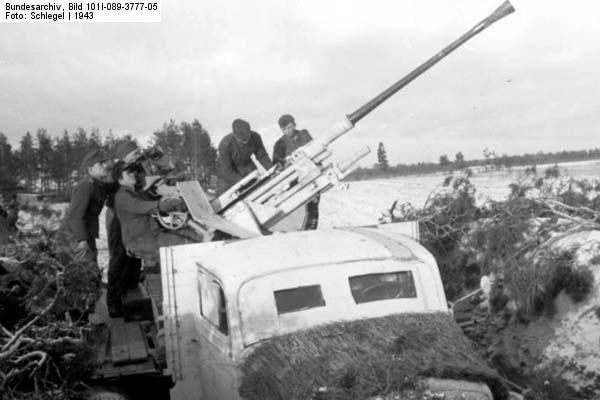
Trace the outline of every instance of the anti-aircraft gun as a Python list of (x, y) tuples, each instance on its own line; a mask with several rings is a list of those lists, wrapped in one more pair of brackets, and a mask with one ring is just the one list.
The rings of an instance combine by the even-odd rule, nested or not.
[(276, 166), (266, 170), (255, 159), (256, 169), (219, 196), (211, 201), (196, 182), (183, 182), (178, 185), (190, 213), (191, 219), (178, 217), (179, 224), (170, 223), (174, 218), (166, 219), (163, 225), (173, 229), (182, 226), (184, 222), (205, 235), (215, 230), (220, 230), (235, 237), (244, 238), (260, 235), (270, 230), (278, 223), (317, 195), (326, 191), (343, 179), (357, 167), (357, 162), (371, 151), (368, 147), (363, 148), (345, 160), (336, 164), (326, 162), (332, 154), (329, 149), (329, 145), (352, 129), (358, 122), (391, 96), (407, 85), (465, 42), (514, 10), (510, 2), (506, 1), (491, 14), (463, 35), (374, 98), (348, 115), (331, 128), (329, 132), (321, 136), (298, 149), (288, 157), (283, 168)]
[[(243, 240), (229, 242), (219, 241), (161, 248), (160, 273), (149, 271), (144, 282), (152, 307), (139, 307), (140, 322), (111, 323), (110, 338), (102, 348), (97, 379), (102, 382), (119, 380), (119, 388), (129, 385), (139, 399), (146, 392), (146, 397), (156, 398), (170, 387), (170, 399), (177, 400), (195, 398), (220, 399), (241, 399), (242, 366), (258, 347), (282, 336), (342, 321), (346, 324), (374, 318), (399, 317), (407, 313), (429, 316), (449, 312), (435, 258), (420, 245), (414, 232), (407, 233), (401, 224), (321, 230), (260, 237), (317, 195), (326, 191), (350, 173), (369, 150), (365, 148), (338, 164), (327, 163), (330, 144), (346, 133), (372, 110), (472, 37), (514, 10), (508, 0), (483, 21), (379, 95), (344, 118), (327, 133), (300, 148), (288, 157), (285, 166), (265, 170), (260, 166), (220, 196), (210, 199), (197, 182), (178, 182), (177, 188), (189, 212), (159, 218), (170, 230), (188, 225), (208, 237), (218, 231)], [(470, 398), (491, 400), (492, 394), (486, 385), (469, 382), (438, 379), (426, 384), (433, 391), (456, 397), (468, 393)], [(286, 379), (269, 379), (268, 385), (285, 383)], [(104, 398), (122, 399), (113, 390)], [(279, 258), (272, 255), (273, 248), (281, 249)], [(305, 383), (314, 385), (313, 375)], [(458, 387), (463, 394), (454, 395)]]

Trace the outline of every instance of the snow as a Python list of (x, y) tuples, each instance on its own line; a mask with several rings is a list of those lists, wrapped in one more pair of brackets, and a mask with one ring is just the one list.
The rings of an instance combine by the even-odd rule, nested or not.
[[(562, 248), (577, 248), (575, 262), (576, 266), (588, 266), (594, 275), (594, 286), (589, 296), (583, 302), (575, 304), (566, 296), (559, 296), (557, 302), (562, 304), (562, 312), (558, 312), (556, 317), (557, 327), (551, 340), (544, 352), (544, 365), (557, 360), (565, 369), (563, 376), (578, 390), (598, 384), (595, 380), (600, 376), (600, 359), (599, 355), (600, 343), (600, 318), (597, 314), (600, 307), (600, 231), (590, 231), (570, 235), (556, 245)], [(596, 390), (595, 395), (600, 397), (600, 388)]]
[[(449, 174), (428, 174), (376, 180), (351, 182), (345, 182), (325, 193), (321, 198), (319, 227), (325, 228), (358, 225), (369, 225), (376, 224), (382, 213), (389, 209), (394, 201), (398, 200), (399, 204), (407, 202), (418, 208), (423, 205), (432, 191), (441, 189), (444, 178)], [(521, 167), (508, 170), (475, 172), (474, 176), (470, 179), (477, 189), (478, 201), (483, 202), (487, 199), (502, 200), (509, 194), (510, 190), (508, 185), (517, 180), (525, 168)], [(600, 161), (586, 161), (560, 164), (561, 174), (579, 179), (597, 179), (600, 175)], [(549, 165), (537, 166), (538, 173), (542, 173)]]

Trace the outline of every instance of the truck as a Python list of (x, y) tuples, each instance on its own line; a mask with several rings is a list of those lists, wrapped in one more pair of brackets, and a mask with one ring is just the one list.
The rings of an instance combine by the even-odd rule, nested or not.
[[(102, 367), (95, 378), (121, 386), (120, 390), (97, 391), (95, 399), (128, 399), (147, 398), (150, 387), (154, 398), (167, 398), (167, 388), (171, 399), (242, 399), (239, 386), (244, 379), (243, 364), (255, 350), (271, 340), (334, 324), (373, 320), (403, 315), (444, 315), (451, 318), (436, 260), (418, 241), (418, 223), (394, 223), (369, 227), (290, 232), (241, 240), (219, 241), (161, 248), (161, 272), (148, 273), (141, 291), (145, 296), (126, 299), (125, 319), (110, 320), (110, 338), (102, 348)], [(430, 378), (423, 383), (438, 393), (445, 393), (445, 398), (494, 399), (486, 383)]]
[[(507, 395), (495, 373), (470, 352), (447, 321), (450, 314), (436, 260), (418, 241), (418, 223), (400, 223), (340, 229), (303, 230), (301, 214), (304, 204), (342, 181), (369, 151), (366, 147), (340, 163), (328, 163), (330, 144), (343, 135), (372, 110), (468, 40), (514, 10), (508, 0), (476, 26), (379, 95), (338, 122), (327, 134), (321, 136), (290, 154), (285, 165), (266, 170), (260, 166), (219, 196), (211, 199), (197, 182), (178, 182), (177, 193), (184, 200), (187, 211), (155, 216), (166, 230), (189, 226), (207, 239), (202, 243), (160, 248), (160, 266), (147, 266), (144, 284), (124, 300), (125, 318), (108, 321), (107, 334), (98, 349), (98, 365), (91, 399), (153, 398), (204, 399), (302, 398), (307, 399), (348, 398), (348, 392), (340, 398), (328, 370), (344, 370), (342, 382), (355, 381), (361, 374), (343, 354), (354, 354), (367, 364), (374, 360), (359, 347), (372, 349), (394, 371), (419, 359), (419, 351), (404, 359), (400, 349), (419, 339), (424, 353), (428, 345), (432, 346), (431, 359), (412, 366), (416, 372), (404, 371), (425, 391), (434, 391), (447, 399), (494, 399)], [(399, 398), (402, 385), (370, 390), (362, 398)], [(437, 334), (423, 332), (406, 339), (403, 332), (408, 322), (423, 329), (439, 322)], [(457, 338), (453, 345), (466, 349), (460, 354), (449, 354), (444, 346), (435, 347), (441, 337)], [(386, 335), (365, 333), (358, 339), (350, 336), (374, 326), (401, 327), (388, 330), (391, 343)], [(312, 335), (322, 338), (298, 347), (298, 338)], [(440, 368), (451, 360), (464, 364), (460, 368)], [(332, 367), (314, 370), (316, 376), (302, 375), (319, 364)], [(313, 361), (303, 353), (309, 348), (317, 355)], [(420, 370), (433, 359), (439, 363)], [(349, 337), (336, 343), (332, 337)], [(350, 349), (346, 346), (356, 340), (358, 344)], [(295, 388), (284, 387), (295, 381)], [(469, 372), (457, 375), (457, 369)], [(319, 343), (329, 343), (326, 350)]]

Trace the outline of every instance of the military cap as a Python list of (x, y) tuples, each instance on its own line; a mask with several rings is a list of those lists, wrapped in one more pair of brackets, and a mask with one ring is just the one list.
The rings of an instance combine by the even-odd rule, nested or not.
[(107, 157), (99, 150), (92, 150), (85, 155), (82, 161), (82, 168), (86, 170), (91, 167), (95, 164), (99, 162), (106, 161)]
[(127, 162), (131, 162), (137, 155), (136, 153), (140, 150), (137, 145), (134, 141), (126, 141), (119, 145), (116, 150), (116, 156), (118, 160), (122, 160)]
[(288, 114), (284, 114), (279, 118), (278, 123), (281, 128), (283, 128), (291, 123), (295, 123), (294, 117)]
[(251, 128), (249, 123), (247, 121), (240, 119), (235, 119), (232, 124), (232, 128), (234, 133), (241, 133), (250, 131)]

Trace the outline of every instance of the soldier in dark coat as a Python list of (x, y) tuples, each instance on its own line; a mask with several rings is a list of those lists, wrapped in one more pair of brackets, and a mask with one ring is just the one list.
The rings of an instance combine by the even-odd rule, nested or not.
[(298, 148), (303, 146), (311, 141), (312, 137), (308, 131), (304, 129), (300, 130), (296, 129), (296, 125), (293, 116), (286, 114), (279, 118), (278, 123), (284, 135), (276, 141), (273, 151), (273, 163), (278, 163), (284, 166), (286, 157), (292, 153)]
[(4, 198), (0, 193), (0, 245), (6, 245), (9, 241), (9, 226), (7, 218), (9, 213), (4, 209)]
[(133, 254), (151, 264), (159, 264), (159, 248), (165, 246), (201, 242), (205, 239), (190, 228), (183, 228), (176, 231), (164, 231), (152, 215), (183, 209), (183, 200), (171, 198), (172, 199), (154, 200), (150, 199), (143, 193), (135, 189), (138, 181), (138, 172), (135, 168), (125, 167), (118, 174), (119, 189), (116, 194), (114, 204), (116, 213), (121, 225), (122, 238), (126, 249)]
[(66, 247), (79, 258), (92, 262), (97, 266), (97, 255), (96, 240), (99, 235), (99, 216), (109, 191), (117, 189), (115, 185), (108, 185), (105, 181), (107, 174), (107, 157), (98, 150), (87, 153), (82, 162), (82, 168), (88, 175), (77, 184), (73, 190), (69, 207), (60, 229), (61, 236), (60, 240), (62, 248)]
[(16, 194), (13, 194), (10, 201), (7, 206), (8, 210), (8, 215), (7, 217), (9, 230), (14, 232), (18, 230), (16, 224), (18, 220), (19, 206)]
[[(73, 190), (69, 207), (56, 236), (55, 247), (55, 252), (64, 263), (69, 263), (73, 261), (79, 261), (86, 267), (90, 281), (86, 282), (90, 287), (95, 286), (99, 289), (101, 280), (101, 273), (98, 265), (96, 241), (99, 235), (99, 215), (109, 192), (116, 190), (116, 185), (106, 183), (107, 169), (107, 157), (99, 151), (95, 150), (85, 155), (82, 164), (82, 169), (86, 172), (87, 176), (77, 184)], [(89, 298), (86, 311), (75, 308), (69, 311), (71, 318), (78, 321), (86, 321), (90, 311), (94, 308), (97, 298)]]
[[(285, 161), (288, 156), (300, 147), (304, 146), (312, 140), (312, 137), (308, 131), (304, 129), (300, 130), (296, 129), (296, 125), (294, 117), (288, 114), (284, 114), (279, 118), (278, 123), (284, 135), (275, 142), (273, 153), (273, 162), (285, 167)], [(305, 229), (312, 230), (316, 229), (318, 224), (319, 212), (318, 206), (320, 198), (318, 195), (306, 204), (307, 215), (308, 213)]]
[(272, 163), (266, 151), (261, 138), (257, 132), (252, 131), (248, 122), (240, 119), (235, 119), (232, 125), (233, 131), (224, 137), (219, 144), (219, 155), (218, 160), (220, 172), (220, 182), (219, 186), (220, 192), (224, 192), (248, 174), (256, 169), (256, 167), (251, 158), (253, 154), (265, 169), (272, 168)]
[[(107, 278), (107, 294), (106, 298), (109, 314), (112, 318), (122, 316), (122, 297), (125, 293), (127, 289), (134, 289), (137, 285), (139, 280), (141, 267), (141, 259), (129, 256), (123, 243), (121, 229), (121, 225), (115, 211), (114, 206), (116, 192), (108, 195), (106, 202), (106, 217), (107, 242), (109, 254), (109, 258)], [(128, 163), (134, 160), (141, 151), (133, 141), (129, 141), (121, 144), (116, 151), (116, 164), (111, 165), (111, 177), (113, 182), (118, 182), (118, 176), (120, 163), (124, 162)]]

